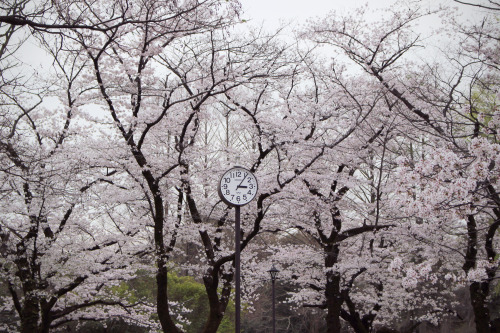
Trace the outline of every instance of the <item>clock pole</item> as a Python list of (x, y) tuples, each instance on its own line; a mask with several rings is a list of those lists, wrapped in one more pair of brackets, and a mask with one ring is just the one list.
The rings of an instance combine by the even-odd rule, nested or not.
[(234, 259), (235, 297), (235, 332), (240, 333), (241, 317), (241, 311), (240, 266), (241, 236), (240, 207), (247, 204), (256, 197), (258, 186), (257, 180), (251, 171), (242, 167), (235, 166), (224, 173), (219, 182), (218, 189), (219, 196), (224, 203), (235, 208), (235, 255)]
[(240, 227), (240, 206), (235, 206), (235, 332), (240, 333), (240, 273), (240, 234), (241, 236)]

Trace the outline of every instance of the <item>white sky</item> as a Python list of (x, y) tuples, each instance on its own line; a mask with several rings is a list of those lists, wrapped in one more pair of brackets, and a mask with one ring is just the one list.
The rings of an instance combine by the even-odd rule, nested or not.
[[(270, 28), (278, 26), (281, 20), (288, 22), (292, 22), (292, 25), (304, 23), (307, 18), (319, 16), (324, 16), (329, 12), (334, 10), (342, 13), (361, 6), (368, 2), (370, 8), (386, 8), (392, 6), (398, 2), (402, 2), (405, 0), (307, 0), (240, 0), (244, 11), (243, 18), (252, 20), (252, 22), (258, 24), (262, 22)], [(459, 5), (455, 2), (451, 0), (423, 0), (419, 1), (413, 0), (406, 0), (406, 2), (418, 3), (418, 5), (433, 8), (439, 4), (455, 6), (461, 9), (462, 14), (464, 18), (478, 11), (473, 7)]]
[[(262, 23), (264, 27), (271, 30), (278, 27), (282, 22), (290, 24), (289, 28), (293, 29), (304, 23), (309, 18), (318, 16), (321, 17), (334, 10), (343, 13), (363, 5), (368, 2), (370, 8), (386, 8), (392, 6), (398, 2), (406, 2), (417, 3), (421, 6), (428, 6), (431, 8), (440, 4), (457, 6), (457, 3), (452, 0), (240, 0), (243, 7), (243, 13), (242, 18), (250, 21), (251, 25), (259, 25)], [(27, 46), (24, 47), (25, 52), (19, 56), (21, 59), (36, 64), (44, 62), (45, 57), (40, 57), (40, 49)], [(473, 7), (465, 6), (459, 6), (464, 18), (472, 18), (475, 13), (477, 18), (478, 10)], [(432, 22), (438, 18), (430, 19), (426, 23), (427, 29), (433, 26)], [(46, 63), (45, 66), (51, 66), (51, 63)]]
[[(244, 10), (244, 18), (253, 19), (257, 21), (265, 20), (267, 24), (275, 24), (280, 19), (302, 21), (310, 17), (321, 16), (332, 10), (343, 11), (363, 5), (367, 0), (240, 0)], [(392, 4), (395, 0), (371, 0), (369, 6), (386, 6)]]

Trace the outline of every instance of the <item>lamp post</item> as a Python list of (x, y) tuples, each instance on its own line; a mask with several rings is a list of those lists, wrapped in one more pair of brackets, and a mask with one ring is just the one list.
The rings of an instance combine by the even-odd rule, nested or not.
[(272, 283), (272, 325), (273, 329), (272, 332), (275, 333), (276, 331), (275, 323), (276, 319), (275, 302), (275, 281), (279, 270), (274, 267), (274, 264), (271, 269), (268, 271), (271, 277)]

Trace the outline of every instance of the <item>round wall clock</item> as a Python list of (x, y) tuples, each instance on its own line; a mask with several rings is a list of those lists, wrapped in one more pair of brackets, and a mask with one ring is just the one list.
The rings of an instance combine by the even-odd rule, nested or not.
[(258, 186), (256, 177), (248, 170), (242, 167), (234, 167), (224, 173), (220, 180), (218, 187), (218, 192), (221, 199), (227, 204), (231, 206), (242, 206), (248, 204), (256, 195)]

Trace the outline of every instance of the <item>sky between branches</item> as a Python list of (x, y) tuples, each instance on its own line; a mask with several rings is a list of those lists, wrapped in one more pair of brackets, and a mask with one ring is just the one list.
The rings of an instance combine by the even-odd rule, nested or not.
[[(330, 12), (335, 11), (340, 14), (345, 14), (357, 8), (366, 4), (374, 20), (381, 16), (381, 12), (376, 10), (391, 8), (397, 4), (407, 3), (411, 6), (419, 6), (431, 10), (441, 5), (456, 7), (458, 13), (463, 21), (476, 21), (484, 17), (484, 11), (475, 7), (461, 5), (452, 0), (332, 0), (240, 0), (243, 11), (241, 19), (249, 22), (251, 26), (263, 26), (265, 30), (273, 30), (281, 26), (286, 25), (285, 33), (298, 29), (306, 23), (308, 19), (325, 17)], [(52, 66), (52, 62), (39, 47), (32, 40), (28, 40), (20, 51), (19, 58), (25, 63), (30, 65), (38, 72), (45, 72)], [(441, 20), (438, 16), (434, 15), (421, 20), (420, 27), (424, 35), (433, 35), (432, 30), (437, 29)], [(434, 45), (441, 45), (443, 41), (437, 41)], [(292, 39), (293, 34), (289, 34)]]
[(473, 19), (480, 14), (478, 9), (472, 7), (460, 6), (452, 0), (372, 0), (368, 1), (364, 0), (241, 0), (242, 5), (244, 12), (243, 18), (250, 19), (256, 24), (263, 22), (266, 27), (277, 27), (281, 20), (295, 26), (305, 22), (308, 18), (325, 15), (331, 11), (336, 11), (343, 13), (368, 3), (369, 7), (375, 9), (388, 8), (404, 1), (408, 3), (428, 7), (430, 9), (434, 8), (441, 4), (460, 7), (459, 11), (464, 19)]

